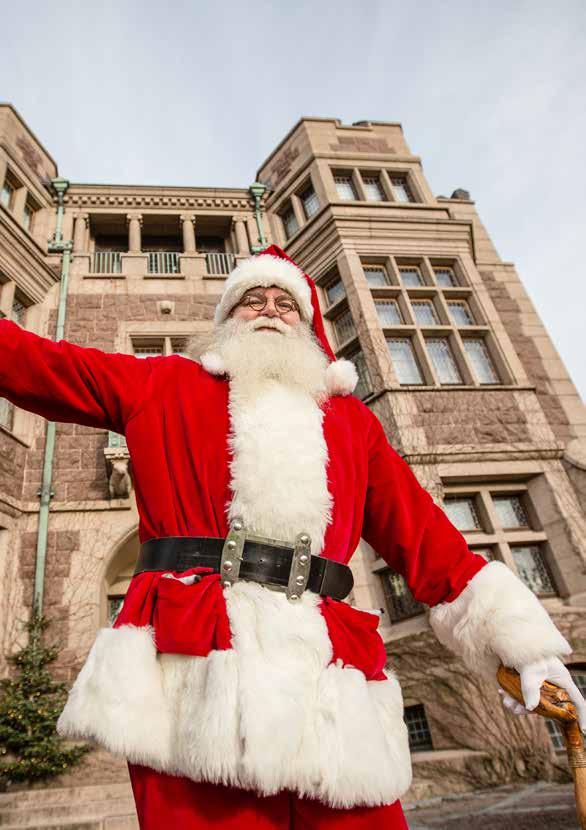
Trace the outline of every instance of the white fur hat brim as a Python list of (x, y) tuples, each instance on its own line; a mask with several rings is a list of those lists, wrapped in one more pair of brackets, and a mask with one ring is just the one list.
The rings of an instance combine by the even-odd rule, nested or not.
[(246, 291), (257, 286), (267, 287), (276, 286), (288, 292), (295, 300), (299, 306), (302, 319), (311, 323), (313, 319), (313, 309), (311, 299), (311, 291), (303, 272), (290, 261), (267, 254), (261, 254), (242, 261), (229, 276), (225, 284), (224, 291), (215, 312), (215, 322), (220, 323), (226, 320), (232, 310), (237, 304)]

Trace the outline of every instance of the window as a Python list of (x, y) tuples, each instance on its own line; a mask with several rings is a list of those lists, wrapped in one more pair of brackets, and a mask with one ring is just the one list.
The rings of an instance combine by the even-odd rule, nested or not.
[(413, 752), (429, 750), (433, 749), (431, 735), (424, 708), (425, 707), (420, 704), (405, 707), (404, 718), (408, 732), (410, 750)]
[(307, 220), (319, 210), (319, 202), (316, 194), (311, 185), (301, 193), (300, 197), (304, 210)]
[(25, 318), (27, 309), (27, 307), (20, 297), (17, 295), (15, 295), (12, 305), (11, 312), (10, 316), (12, 320), (22, 327), (24, 327)]
[(425, 606), (414, 598), (403, 576), (388, 569), (382, 572), (381, 577), (386, 600), (391, 622), (399, 622), (416, 616), (424, 612)]
[(450, 266), (437, 266), (433, 268), (438, 285), (441, 287), (452, 287), (458, 285), (458, 283), (453, 268)]
[(463, 341), (464, 347), (470, 361), (475, 379), (480, 384), (493, 384), (500, 382), (493, 365), (484, 341), (482, 338), (465, 338)]
[(444, 500), (443, 507), (444, 511), (453, 525), (460, 531), (472, 531), (481, 530), (482, 528), (475, 506), (475, 499), (472, 497), (448, 497)]
[(7, 178), (4, 182), (0, 195), (0, 202), (5, 208), (10, 210), (12, 207), (15, 188), (11, 181)]
[(474, 548), (472, 549), (474, 553), (483, 557), (487, 561), (493, 561), (496, 559), (495, 554), (493, 548), (489, 547), (482, 547), (480, 548)]
[(376, 300), (375, 305), (379, 321), (383, 327), (388, 326), (400, 325), (404, 323), (398, 304), (396, 300)]
[(4, 398), (0, 398), (0, 425), (11, 432), (14, 425), (14, 409), (13, 404)]
[(124, 595), (108, 595), (108, 625), (112, 626), (116, 619), (122, 607), (124, 600)]
[(338, 345), (340, 345), (351, 338), (355, 335), (355, 328), (353, 319), (350, 311), (346, 310), (333, 321), (334, 328)]
[(136, 357), (143, 358), (161, 356), (169, 356), (175, 354), (184, 355), (188, 337), (178, 334), (173, 335), (156, 337), (146, 337), (140, 336), (132, 337), (132, 349), (133, 353)]
[(326, 285), (324, 289), (326, 296), (328, 305), (330, 306), (334, 304), (339, 300), (345, 296), (345, 290), (341, 279), (337, 278)]
[(290, 205), (281, 215), (285, 233), (287, 239), (291, 238), (299, 229), (299, 226), (292, 206)]
[(26, 231), (30, 232), (32, 224), (34, 213), (34, 209), (28, 201), (25, 205), (23, 216), (23, 226)]
[(454, 358), (447, 338), (427, 338), (425, 342), (438, 379), (441, 384), (462, 384), (462, 378)]
[(144, 358), (154, 356), (163, 355), (163, 350), (164, 348), (162, 344), (160, 345), (154, 344), (152, 345), (134, 345), (133, 349), (135, 357)]
[(416, 321), (420, 326), (434, 325), (438, 325), (439, 321), (432, 302), (431, 300), (412, 301), (411, 303)]
[(424, 383), (415, 355), (412, 343), (410, 338), (388, 338), (387, 343), (396, 375), (401, 385), (420, 385)]
[[(557, 722), (549, 718), (545, 718), (545, 723), (549, 733), (554, 749), (559, 750), (564, 750), (566, 749), (562, 731)], [(579, 667), (567, 666), (572, 678), (584, 696), (586, 691), (586, 670)]]
[(174, 340), (171, 345), (173, 354), (178, 354), (182, 356), (186, 355), (185, 349), (186, 347), (186, 340)]
[(473, 487), (474, 493), (453, 493), (454, 488), (463, 490), (464, 485), (452, 485), (452, 492), (445, 494), (443, 510), (454, 526), (462, 532), (472, 550), (487, 559), (503, 561), (538, 596), (552, 596), (557, 594), (556, 586), (549, 571), (546, 558), (547, 538), (543, 531), (531, 525), (531, 517), (534, 513), (527, 488), (510, 482), (476, 483)]
[(349, 358), (354, 364), (357, 370), (359, 380), (353, 394), (361, 400), (368, 396), (372, 391), (372, 387), (369, 373), (363, 353), (359, 350), (350, 355)]
[(350, 175), (339, 174), (334, 176), (338, 196), (341, 200), (348, 201), (357, 200), (357, 195)]
[(421, 272), (418, 266), (399, 266), (399, 271), (403, 285), (407, 287), (417, 287), (424, 284)]
[(403, 203), (413, 203), (415, 200), (408, 182), (407, 175), (391, 174), (391, 180), (394, 196), (397, 201)]
[(368, 201), (380, 202), (387, 200), (381, 184), (378, 174), (375, 175), (362, 173), (362, 178), (366, 195)]
[(542, 556), (539, 545), (511, 545), (510, 548), (520, 577), (525, 584), (535, 593), (539, 595), (556, 595), (556, 592)]
[(388, 279), (386, 271), (383, 266), (364, 266), (363, 269), (367, 283), (372, 287), (384, 286), (388, 285)]
[(501, 526), (505, 529), (522, 528), (529, 528), (529, 523), (528, 518), (519, 495), (511, 495), (509, 496), (493, 496), (493, 504)]
[(467, 302), (463, 300), (459, 300), (455, 301), (448, 301), (448, 306), (453, 323), (457, 326), (465, 326), (474, 325), (475, 321)]

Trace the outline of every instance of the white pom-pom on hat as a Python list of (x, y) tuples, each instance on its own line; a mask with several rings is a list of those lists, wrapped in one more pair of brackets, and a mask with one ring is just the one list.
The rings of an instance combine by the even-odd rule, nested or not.
[(350, 361), (346, 359), (340, 359), (330, 363), (326, 371), (326, 388), (329, 395), (347, 395), (353, 392), (358, 382), (358, 374), (355, 365)]

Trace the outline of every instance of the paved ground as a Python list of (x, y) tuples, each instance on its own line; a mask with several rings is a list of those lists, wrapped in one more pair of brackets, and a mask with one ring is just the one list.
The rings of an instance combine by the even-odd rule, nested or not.
[(553, 785), (542, 782), (522, 788), (502, 787), (468, 796), (429, 802), (406, 812), (410, 830), (494, 830), (579, 830), (576, 817), (573, 790), (573, 785)]

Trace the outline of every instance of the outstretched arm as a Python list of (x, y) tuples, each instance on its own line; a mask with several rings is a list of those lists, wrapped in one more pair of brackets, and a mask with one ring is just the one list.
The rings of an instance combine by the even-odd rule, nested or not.
[(533, 592), (503, 563), (486, 561), (469, 549), (464, 538), (417, 480), (409, 465), (391, 448), (377, 419), (372, 417), (370, 433), (369, 479), (363, 536), (392, 568), (404, 576), (415, 598), (431, 606), (430, 623), (439, 640), (462, 658), (472, 668), (494, 674), (500, 662), (519, 671), (537, 661), (571, 653), (571, 648)]
[(0, 395), (19, 407), (54, 421), (72, 422), (122, 433), (126, 424), (140, 409), (152, 394), (152, 370), (150, 360), (124, 354), (110, 354), (94, 348), (78, 346), (63, 340), (56, 342), (27, 331), (10, 320), (0, 320)]

